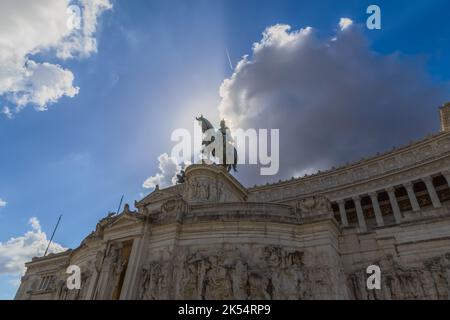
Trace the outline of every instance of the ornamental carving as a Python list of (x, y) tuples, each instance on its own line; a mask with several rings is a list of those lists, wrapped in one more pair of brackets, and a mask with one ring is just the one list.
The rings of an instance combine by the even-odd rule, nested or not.
[(296, 206), (297, 211), (303, 218), (318, 215), (331, 214), (332, 210), (330, 201), (323, 195), (314, 196), (298, 200)]
[(192, 251), (186, 250), (177, 254), (173, 260), (151, 260), (143, 265), (141, 271), (140, 280), (139, 299), (245, 299), (293, 299), (324, 298), (331, 297), (334, 293), (332, 288), (333, 280), (329, 268), (325, 263), (312, 268), (306, 265), (304, 252), (299, 249), (270, 245), (269, 246), (212, 248)]
[(162, 204), (161, 208), (161, 212), (166, 216), (160, 218), (174, 218), (178, 221), (181, 221), (184, 215), (190, 211), (190, 209), (189, 204), (185, 201), (183, 199), (179, 198), (180, 199), (174, 199), (168, 200)]
[(204, 177), (197, 177), (189, 180), (188, 183), (188, 196), (189, 200), (194, 201), (205, 201), (212, 200), (216, 198), (213, 191), (217, 190), (210, 185), (215, 183), (211, 181), (211, 179)]
[[(368, 299), (372, 300), (387, 299), (443, 299), (448, 300), (450, 297), (450, 253), (445, 254), (425, 259), (422, 263), (415, 266), (406, 266), (401, 264), (391, 255), (386, 256), (382, 261), (380, 266), (383, 271), (381, 279), (381, 290), (367, 290), (366, 281), (367, 277), (366, 270), (357, 270), (347, 276), (348, 287), (350, 288), (350, 297), (354, 299)], [(374, 262), (371, 264), (379, 264), (380, 262)]]

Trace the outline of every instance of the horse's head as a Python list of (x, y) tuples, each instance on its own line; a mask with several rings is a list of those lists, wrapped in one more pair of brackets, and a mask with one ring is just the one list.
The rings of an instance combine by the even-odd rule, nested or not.
[(200, 117), (196, 117), (196, 119), (199, 123), (201, 125), (202, 131), (203, 132), (205, 132), (206, 128), (204, 119), (205, 120), (206, 119), (202, 116), (204, 115), (200, 115)]
[(196, 120), (200, 122), (202, 128), (202, 132), (204, 133), (208, 130), (210, 129), (214, 129), (214, 128), (210, 122), (205, 118), (204, 118), (202, 114), (200, 117), (196, 117)]

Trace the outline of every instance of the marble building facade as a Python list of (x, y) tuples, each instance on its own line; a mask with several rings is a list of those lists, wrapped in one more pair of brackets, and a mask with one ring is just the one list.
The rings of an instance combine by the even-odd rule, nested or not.
[[(450, 104), (441, 108), (441, 131), (420, 141), (338, 168), (308, 176), (266, 185), (246, 188), (220, 166), (195, 164), (187, 167), (185, 183), (162, 189), (158, 188), (135, 204), (136, 211), (130, 211), (128, 204), (120, 214), (110, 215), (99, 221), (94, 231), (84, 239), (78, 248), (34, 259), (26, 264), (27, 269), (15, 299), (450, 299), (450, 141), (449, 114)], [(66, 285), (66, 267), (77, 264), (82, 270), (80, 290), (69, 290)], [(366, 268), (374, 264), (381, 268), (381, 290), (368, 290)]]

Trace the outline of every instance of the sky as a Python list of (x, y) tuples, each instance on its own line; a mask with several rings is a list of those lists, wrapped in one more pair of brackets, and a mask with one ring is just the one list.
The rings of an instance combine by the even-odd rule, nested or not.
[[(170, 136), (177, 127), (193, 131), (195, 117), (202, 114), (217, 126), (222, 117), (235, 127), (280, 129), (280, 170), (276, 176), (260, 176), (258, 166), (241, 166), (234, 175), (246, 186), (313, 173), (389, 150), (438, 131), (438, 106), (450, 99), (450, 30), (448, 26), (450, 7), (449, 1), (376, 1), (381, 10), (381, 30), (369, 30), (366, 26), (368, 1), (294, 1), (98, 0), (0, 0), (0, 299), (13, 299), (24, 267), (23, 263), (44, 252), (59, 215), (63, 215), (51, 252), (74, 248), (94, 229), (97, 221), (118, 208), (121, 196), (131, 205), (152, 191), (155, 185), (169, 186), (179, 165), (170, 155), (174, 143)], [(80, 27), (74, 18), (72, 4), (80, 9)]]

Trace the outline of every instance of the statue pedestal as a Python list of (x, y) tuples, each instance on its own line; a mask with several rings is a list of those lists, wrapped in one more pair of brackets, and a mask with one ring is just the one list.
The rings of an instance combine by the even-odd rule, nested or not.
[(247, 191), (237, 180), (230, 175), (222, 165), (212, 164), (193, 164), (186, 168), (185, 174), (186, 180), (186, 185), (183, 196), (183, 199), (188, 202), (232, 202), (245, 201), (247, 197)]

